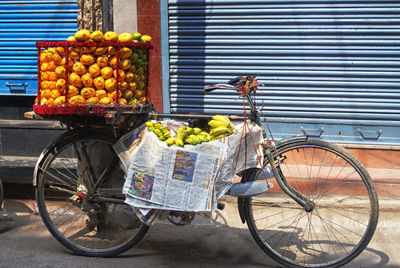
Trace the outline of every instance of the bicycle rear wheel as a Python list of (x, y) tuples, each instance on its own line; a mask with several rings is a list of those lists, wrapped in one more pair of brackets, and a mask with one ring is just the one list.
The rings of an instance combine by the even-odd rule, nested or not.
[(37, 166), (36, 175), (37, 184), (36, 195), (39, 211), (44, 223), (52, 235), (63, 245), (77, 254), (89, 256), (112, 256), (117, 255), (129, 249), (142, 239), (148, 229), (136, 216), (131, 207), (123, 202), (122, 188), (124, 180), (124, 175), (117, 156), (112, 149), (113, 139), (91, 133), (79, 133), (71, 135), (67, 135), (51, 146)]
[(309, 140), (285, 145), (277, 149), (277, 154), (281, 162), (279, 170), (281, 175), (288, 184), (305, 197), (313, 202), (315, 206), (312, 211), (308, 212), (282, 191), (270, 192), (250, 198), (245, 198), (245, 215), (250, 232), (257, 243), (268, 255), (278, 262), (290, 267), (339, 267), (350, 261), (360, 254), (372, 238), (378, 219), (378, 201), (376, 191), (368, 173), (361, 163), (341, 147), (323, 141)]

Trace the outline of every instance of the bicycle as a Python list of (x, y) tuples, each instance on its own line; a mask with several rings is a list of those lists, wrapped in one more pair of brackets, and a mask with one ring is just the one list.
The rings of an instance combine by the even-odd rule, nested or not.
[[(242, 172), (240, 185), (266, 180), (279, 186), (280, 190), (237, 195), (239, 215), (243, 223), (247, 223), (251, 235), (262, 250), (277, 262), (290, 267), (338, 267), (347, 263), (359, 255), (371, 240), (377, 224), (379, 211), (377, 194), (369, 174), (359, 161), (341, 147), (324, 141), (311, 139), (307, 136), (298, 136), (278, 141), (273, 140), (272, 133), (264, 131), (265, 139), (263, 145), (264, 161), (261, 168), (253, 168)], [(112, 146), (121, 135), (151, 118), (151, 113), (143, 113), (140, 119), (125, 120), (125, 125), (108, 125), (79, 117), (63, 121), (70, 129), (42, 152), (35, 167), (34, 182), (39, 212), (50, 233), (64, 246), (76, 253), (88, 256), (115, 256), (131, 248), (143, 238), (150, 227), (137, 218), (132, 208), (125, 204), (121, 190), (124, 174)], [(207, 88), (205, 92), (221, 89), (238, 91), (250, 108), (249, 120), (261, 126), (260, 113), (257, 109), (254, 97), (258, 89), (258, 83), (255, 77), (240, 77), (232, 80), (227, 84), (217, 85)], [(174, 118), (206, 118), (210, 116), (158, 114), (159, 117)], [(186, 221), (193, 215), (184, 212), (179, 220)], [(273, 180), (265, 176), (269, 169), (273, 175)]]

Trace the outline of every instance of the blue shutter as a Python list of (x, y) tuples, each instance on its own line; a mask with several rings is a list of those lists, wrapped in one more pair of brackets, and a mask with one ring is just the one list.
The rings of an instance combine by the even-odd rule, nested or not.
[(163, 76), (170, 82), (170, 108), (173, 113), (241, 114), (243, 110), (243, 103), (237, 100), (237, 94), (227, 91), (214, 92), (205, 96), (202, 90), (205, 85), (224, 82), (238, 75), (256, 75), (265, 85), (258, 100), (264, 114), (270, 121), (274, 132), (280, 137), (306, 132), (311, 135), (338, 141), (395, 144), (400, 144), (400, 1), (352, 0), (249, 0), (245, 1), (211, 0), (169, 0), (168, 5), (168, 34), (169, 54), (169, 76)]
[(35, 45), (35, 41), (58, 40), (66, 40), (67, 37), (74, 34), (77, 30), (77, 21), (78, 7), (76, 1), (56, 1), (52, 0), (42, 1), (38, 0), (22, 1), (0, 1), (0, 95), (36, 95), (37, 89), (37, 51)]

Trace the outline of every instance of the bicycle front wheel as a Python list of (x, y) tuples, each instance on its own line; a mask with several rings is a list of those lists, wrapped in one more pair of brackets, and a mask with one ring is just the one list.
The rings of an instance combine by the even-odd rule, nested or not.
[(148, 229), (136, 216), (132, 208), (123, 202), (122, 188), (124, 180), (124, 175), (118, 157), (112, 149), (113, 142), (111, 138), (90, 133), (78, 133), (64, 137), (50, 147), (38, 165), (35, 173), (37, 182), (36, 195), (39, 212), (43, 221), (50, 232), (60, 243), (77, 254), (89, 256), (112, 256), (117, 255), (129, 249), (142, 239)]
[(376, 192), (369, 174), (359, 161), (341, 147), (320, 140), (309, 140), (285, 145), (277, 149), (277, 154), (280, 162), (279, 171), (283, 180), (296, 191), (314, 204), (313, 209), (308, 212), (282, 191), (269, 192), (255, 197), (245, 199), (245, 215), (250, 232), (257, 243), (268, 255), (278, 262), (290, 267), (339, 267), (355, 258), (367, 245), (373, 236), (378, 220), (378, 201)]

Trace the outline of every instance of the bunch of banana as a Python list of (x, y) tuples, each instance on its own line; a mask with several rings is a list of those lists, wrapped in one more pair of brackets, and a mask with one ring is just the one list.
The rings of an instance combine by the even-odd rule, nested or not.
[(159, 140), (164, 141), (165, 141), (171, 137), (171, 135), (169, 131), (164, 127), (163, 127), (161, 123), (148, 121), (144, 124), (148, 127), (148, 130), (153, 132), (158, 136)]
[(219, 139), (228, 136), (233, 133), (235, 132), (235, 130), (234, 126), (226, 116), (220, 115), (216, 115), (211, 118), (213, 119), (209, 121), (208, 124), (211, 127), (210, 132), (210, 139), (211, 141)]
[[(178, 129), (178, 131), (177, 136), (178, 134), (177, 140), (181, 141), (185, 144), (189, 144), (194, 145), (209, 141), (209, 137), (208, 133), (203, 131), (200, 128), (182, 127)], [(178, 146), (180, 145), (174, 144)]]

